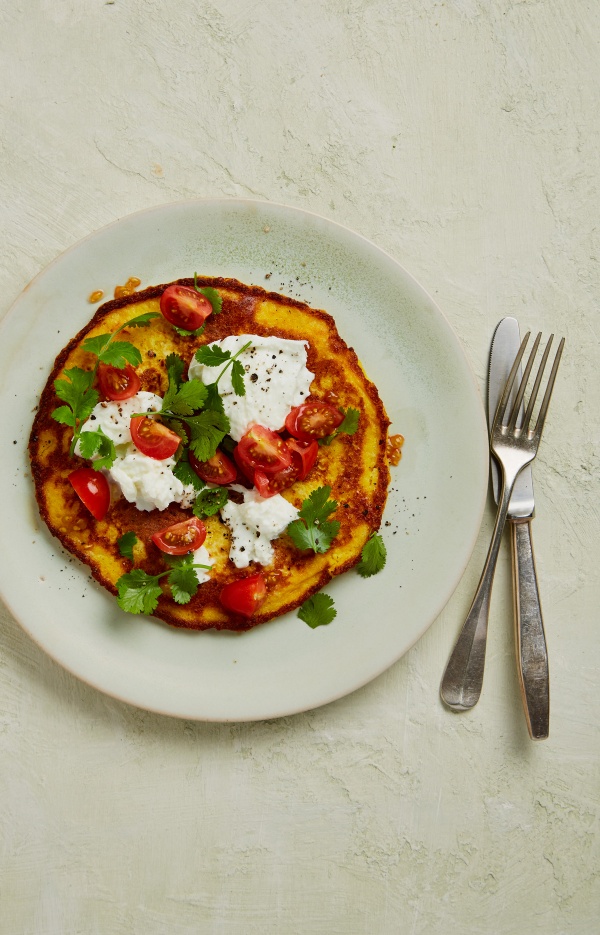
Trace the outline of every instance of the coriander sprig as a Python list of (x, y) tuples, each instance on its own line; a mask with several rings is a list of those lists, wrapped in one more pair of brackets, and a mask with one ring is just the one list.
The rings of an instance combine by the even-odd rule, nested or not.
[[(81, 349), (96, 356), (96, 363), (91, 371), (76, 367), (63, 371), (62, 377), (54, 380), (54, 386), (57, 396), (67, 404), (60, 406), (51, 413), (52, 418), (59, 423), (69, 425), (73, 431), (69, 454), (73, 455), (81, 434), (81, 427), (99, 401), (99, 393), (93, 386), (100, 362), (122, 369), (129, 363), (137, 366), (142, 360), (139, 350), (129, 342), (113, 340), (123, 330), (130, 327), (145, 327), (153, 318), (160, 317), (158, 313), (148, 312), (130, 319), (113, 332), (85, 339)], [(89, 440), (88, 446), (94, 445), (93, 454), (103, 443)], [(110, 459), (113, 453), (109, 451), (102, 456)]]
[(386, 563), (387, 555), (386, 547), (380, 534), (373, 533), (364, 546), (361, 552), (361, 559), (356, 568), (357, 572), (363, 577), (370, 577), (376, 574), (383, 569)]
[(358, 428), (360, 413), (356, 408), (350, 407), (346, 410), (341, 407), (339, 411), (345, 416), (342, 422), (333, 433), (319, 440), (319, 445), (329, 446), (333, 440), (341, 434), (354, 435)]
[(298, 611), (297, 616), (313, 629), (330, 623), (337, 615), (333, 599), (325, 593), (319, 592), (306, 600), (301, 606)]
[(121, 576), (116, 583), (118, 593), (117, 602), (121, 609), (128, 613), (137, 614), (141, 613), (150, 614), (156, 609), (159, 599), (163, 592), (159, 583), (161, 579), (166, 577), (171, 590), (171, 594), (176, 603), (187, 604), (197, 591), (199, 584), (196, 569), (210, 570), (210, 566), (193, 562), (193, 553), (178, 559), (170, 557), (171, 567), (156, 575), (151, 575), (141, 569), (137, 568)]
[(195, 358), (197, 362), (205, 366), (214, 367), (224, 365), (216, 379), (211, 385), (216, 389), (225, 372), (231, 365), (231, 375), (233, 391), (238, 396), (245, 396), (244, 367), (238, 359), (242, 353), (252, 345), (251, 341), (244, 344), (233, 356), (230, 351), (224, 350), (217, 345), (203, 345), (196, 351)]
[(288, 525), (287, 531), (295, 545), (300, 549), (311, 549), (316, 553), (323, 553), (327, 551), (340, 528), (340, 522), (335, 520), (329, 520), (329, 516), (337, 509), (338, 503), (334, 500), (329, 500), (331, 486), (323, 486), (316, 489), (304, 500), (299, 512), (299, 518)]

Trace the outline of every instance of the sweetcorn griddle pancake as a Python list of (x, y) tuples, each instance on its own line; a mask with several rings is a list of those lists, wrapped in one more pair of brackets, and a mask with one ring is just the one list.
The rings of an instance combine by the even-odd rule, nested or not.
[[(141, 352), (142, 362), (136, 369), (143, 389), (163, 396), (167, 387), (165, 357), (174, 352), (188, 365), (198, 347), (239, 333), (309, 341), (307, 367), (315, 376), (310, 388), (311, 399), (326, 401), (342, 409), (355, 408), (361, 415), (354, 435), (341, 434), (329, 445), (319, 446), (318, 460), (306, 478), (281, 493), (297, 509), (313, 490), (327, 484), (339, 506), (331, 518), (342, 524), (329, 550), (322, 554), (299, 550), (286, 533), (273, 541), (274, 559), (267, 567), (252, 563), (246, 568), (236, 568), (229, 558), (231, 533), (218, 514), (204, 520), (207, 528), (206, 548), (214, 562), (209, 578), (186, 605), (173, 601), (166, 583), (153, 615), (169, 624), (192, 629), (246, 630), (296, 608), (334, 577), (357, 564), (366, 541), (380, 526), (389, 480), (386, 446), (389, 421), (375, 386), (366, 377), (354, 350), (343, 341), (330, 314), (297, 301), (232, 279), (198, 278), (198, 286), (217, 289), (223, 301), (221, 314), (209, 316), (202, 337), (181, 337), (162, 316), (153, 319), (147, 327), (124, 329), (118, 339), (133, 343)], [(132, 562), (120, 554), (117, 542), (125, 532), (134, 531), (138, 540), (134, 548), (134, 565), (155, 576), (166, 569), (165, 558), (152, 542), (151, 536), (169, 525), (190, 518), (192, 511), (173, 503), (164, 510), (141, 511), (113, 490), (111, 506), (103, 520), (96, 520), (76, 495), (67, 477), (76, 468), (90, 463), (69, 454), (72, 429), (55, 421), (50, 414), (61, 404), (53, 384), (66, 368), (92, 369), (96, 360), (81, 348), (84, 339), (116, 330), (127, 321), (146, 312), (158, 312), (160, 298), (167, 285), (159, 285), (101, 305), (88, 325), (75, 336), (57, 357), (41, 398), (31, 434), (29, 448), (37, 501), (43, 519), (65, 549), (89, 566), (95, 579), (113, 594), (117, 594), (116, 581), (132, 569)], [(267, 597), (251, 619), (226, 611), (218, 598), (225, 584), (262, 572), (267, 586)], [(177, 284), (193, 287), (192, 279), (181, 279)]]

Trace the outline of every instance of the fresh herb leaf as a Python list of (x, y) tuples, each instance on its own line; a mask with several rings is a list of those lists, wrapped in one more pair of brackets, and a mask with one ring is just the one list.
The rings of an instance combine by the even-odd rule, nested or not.
[(172, 324), (173, 329), (179, 336), (184, 337), (200, 337), (204, 332), (206, 327), (205, 323), (195, 330), (187, 330), (179, 327), (179, 326)]
[(351, 407), (346, 410), (342, 409), (339, 410), (345, 415), (343, 421), (333, 433), (319, 440), (319, 444), (328, 446), (338, 435), (343, 434), (354, 435), (358, 428), (360, 415), (359, 410)]
[(231, 352), (223, 349), (216, 344), (204, 345), (197, 349), (195, 356), (196, 361), (201, 364), (206, 366), (213, 367), (220, 366), (230, 360), (231, 356)]
[(386, 547), (380, 534), (373, 533), (362, 549), (361, 556), (361, 560), (357, 566), (357, 572), (363, 577), (369, 577), (376, 574), (383, 569), (386, 563), (387, 554)]
[(130, 327), (145, 327), (150, 321), (161, 317), (160, 313), (156, 312), (146, 312), (129, 320), (113, 333), (116, 334)]
[(139, 540), (133, 531), (128, 531), (121, 536), (117, 541), (119, 552), (122, 556), (133, 562), (134, 561), (133, 552), (133, 548)]
[(206, 488), (200, 492), (193, 504), (192, 510), (195, 516), (202, 518), (208, 517), (216, 514), (228, 501), (228, 492), (226, 488), (222, 487), (216, 488)]
[(141, 569), (135, 569), (129, 573), (123, 575), (116, 582), (118, 593), (117, 602), (121, 609), (132, 614), (146, 613), (151, 614), (157, 606), (162, 590), (158, 582), (162, 575), (153, 576), (149, 575)]
[(113, 333), (105, 333), (84, 340), (82, 344), (82, 350), (92, 354), (97, 357), (99, 357), (109, 343), (113, 336)]
[(218, 292), (213, 287), (199, 287), (197, 284), (197, 273), (194, 273), (194, 289), (199, 293), (205, 296), (209, 301), (212, 307), (212, 311), (215, 315), (220, 313), (222, 309), (222, 298)]
[(78, 439), (78, 452), (83, 459), (94, 460), (94, 467), (99, 470), (103, 468), (110, 469), (117, 457), (114, 442), (104, 434), (101, 428), (95, 431), (88, 431), (80, 433)]
[(178, 389), (182, 382), (184, 370), (185, 370), (185, 362), (179, 355), (172, 353), (165, 358), (165, 364), (167, 371), (169, 383), (169, 386), (174, 385), (175, 391)]
[(163, 404), (162, 412), (168, 411), (176, 415), (183, 416), (191, 415), (194, 411), (203, 407), (207, 397), (207, 387), (201, 380), (193, 379), (186, 382), (183, 382), (175, 394), (169, 401), (169, 405)]
[(334, 607), (334, 601), (329, 595), (319, 592), (304, 602), (299, 609), (297, 616), (312, 628), (328, 624), (336, 617), (337, 613)]
[(181, 562), (174, 566), (171, 570), (168, 577), (168, 581), (173, 599), (180, 604), (186, 604), (197, 591), (199, 584), (198, 576), (195, 570), (196, 566), (188, 562)]
[(205, 482), (198, 476), (184, 456), (172, 469), (174, 475), (186, 486), (192, 486), (199, 491), (205, 487)]
[(111, 365), (120, 369), (124, 369), (128, 363), (134, 366), (138, 366), (143, 361), (139, 349), (129, 342), (119, 341), (115, 341), (108, 344), (101, 352), (98, 356), (99, 361), (105, 364)]
[(224, 413), (224, 406), (222, 398), (218, 392), (218, 388), (216, 383), (207, 384), (207, 395), (205, 404), (205, 408)]
[(287, 531), (295, 545), (302, 550), (311, 549), (316, 553), (323, 553), (327, 551), (340, 528), (340, 523), (336, 520), (331, 521), (327, 518), (337, 509), (337, 501), (328, 499), (332, 489), (328, 486), (323, 486), (314, 490), (307, 499), (305, 499), (299, 512), (299, 518), (288, 525)]
[(245, 371), (243, 366), (238, 359), (232, 362), (231, 379), (234, 392), (237, 396), (245, 396), (245, 390), (244, 379)]
[(57, 396), (66, 402), (67, 406), (61, 406), (52, 412), (52, 417), (59, 423), (69, 425), (74, 431), (69, 454), (73, 454), (79, 435), (79, 427), (88, 417), (99, 400), (99, 393), (91, 387), (95, 373), (78, 368), (71, 368), (62, 374), (68, 379), (58, 379), (53, 382)]
[(190, 431), (190, 449), (198, 460), (206, 461), (214, 455), (219, 444), (223, 438), (230, 430), (230, 422), (225, 414), (215, 409), (206, 409), (197, 415), (185, 419)]

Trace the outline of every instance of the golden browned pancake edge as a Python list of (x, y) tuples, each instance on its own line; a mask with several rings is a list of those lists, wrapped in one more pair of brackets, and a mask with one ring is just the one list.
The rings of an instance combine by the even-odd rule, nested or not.
[[(178, 353), (188, 364), (198, 347), (232, 334), (255, 334), (309, 341), (307, 368), (315, 374), (310, 397), (360, 410), (359, 428), (354, 436), (341, 435), (329, 446), (320, 446), (317, 463), (307, 478), (282, 493), (296, 507), (316, 488), (328, 483), (339, 506), (331, 518), (340, 520), (342, 526), (330, 549), (322, 555), (298, 551), (286, 534), (273, 542), (275, 561), (268, 567), (252, 564), (247, 569), (236, 569), (228, 559), (229, 532), (218, 516), (207, 519), (207, 547), (215, 562), (211, 576), (187, 605), (177, 605), (165, 590), (153, 615), (169, 624), (192, 629), (247, 630), (297, 607), (337, 575), (354, 567), (369, 536), (380, 527), (389, 482), (386, 443), (389, 422), (375, 385), (365, 376), (355, 351), (343, 341), (330, 314), (290, 298), (230, 279), (198, 277), (198, 285), (217, 288), (224, 300), (221, 315), (210, 315), (202, 338), (180, 338), (161, 315), (146, 328), (124, 329), (121, 337), (139, 347), (143, 363), (136, 368), (144, 390), (164, 394), (167, 383), (164, 360), (168, 353)], [(52, 383), (66, 368), (77, 366), (90, 369), (94, 359), (80, 349), (84, 338), (117, 329), (123, 322), (145, 311), (158, 311), (160, 296), (168, 284), (161, 284), (102, 305), (90, 321), (58, 355), (40, 399), (29, 442), (33, 481), (40, 512), (50, 531), (68, 551), (90, 567), (94, 579), (115, 595), (117, 578), (131, 570), (133, 564), (118, 553), (117, 540), (130, 529), (139, 537), (134, 552), (135, 565), (154, 575), (165, 569), (162, 553), (150, 542), (153, 533), (192, 514), (174, 503), (163, 511), (142, 512), (122, 498), (115, 500), (104, 520), (96, 521), (79, 500), (68, 481), (69, 472), (88, 462), (68, 454), (72, 430), (52, 420), (51, 412), (60, 405)], [(249, 620), (224, 610), (218, 598), (223, 585), (262, 570), (267, 582), (268, 596), (256, 615)], [(193, 286), (192, 279), (179, 279), (178, 284)]]

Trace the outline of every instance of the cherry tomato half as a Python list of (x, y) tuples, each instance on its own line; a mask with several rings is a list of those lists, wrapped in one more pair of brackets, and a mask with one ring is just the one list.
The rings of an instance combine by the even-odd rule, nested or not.
[(140, 379), (133, 367), (128, 364), (123, 370), (100, 362), (98, 370), (98, 376), (100, 389), (103, 395), (111, 400), (120, 401), (133, 397), (139, 390), (141, 385)]
[(206, 538), (207, 533), (205, 525), (200, 519), (193, 517), (188, 520), (173, 524), (152, 535), (152, 541), (161, 551), (173, 555), (182, 555), (200, 548)]
[(299, 479), (300, 466), (299, 462), (294, 459), (288, 467), (274, 474), (269, 475), (258, 469), (254, 471), (253, 480), (256, 487), (261, 497), (268, 498), (273, 496), (290, 487), (295, 481)]
[(162, 423), (144, 416), (137, 416), (131, 419), (130, 428), (133, 443), (141, 453), (157, 460), (164, 460), (172, 456), (176, 451), (181, 441), (179, 436)]
[(291, 411), (286, 418), (285, 427), (292, 436), (301, 441), (309, 441), (325, 437), (333, 432), (342, 422), (344, 418), (343, 414), (333, 406), (324, 402), (314, 400), (302, 404)]
[(306, 478), (306, 477), (313, 467), (318, 457), (319, 446), (316, 440), (308, 442), (300, 441), (294, 438), (287, 439), (287, 445), (292, 454), (293, 462), (299, 465), (298, 481)]
[(229, 458), (218, 448), (216, 452), (211, 458), (206, 461), (199, 461), (190, 450), (189, 455), (189, 460), (192, 467), (195, 472), (200, 478), (206, 482), (221, 485), (226, 485), (232, 483), (236, 480), (237, 474), (236, 468)]
[(91, 468), (85, 467), (80, 467), (68, 475), (68, 479), (79, 498), (96, 520), (102, 520), (107, 513), (110, 503), (110, 490), (108, 482), (104, 474)]
[(203, 295), (188, 287), (180, 285), (170, 285), (165, 289), (160, 299), (160, 310), (166, 320), (180, 328), (192, 331), (200, 327), (208, 316), (212, 313), (212, 306), (209, 300)]
[(253, 424), (248, 430), (237, 445), (234, 454), (236, 461), (242, 465), (242, 469), (251, 477), (254, 470), (258, 469), (272, 475), (291, 465), (291, 454), (284, 440), (275, 432), (261, 425)]
[(228, 610), (246, 617), (251, 617), (263, 602), (267, 595), (265, 580), (260, 573), (230, 583), (223, 588), (220, 595), (221, 604)]

